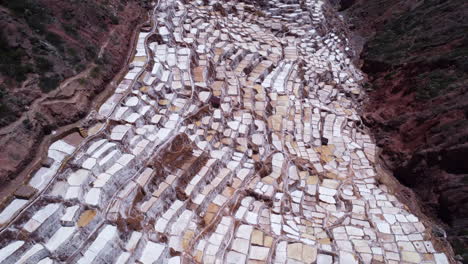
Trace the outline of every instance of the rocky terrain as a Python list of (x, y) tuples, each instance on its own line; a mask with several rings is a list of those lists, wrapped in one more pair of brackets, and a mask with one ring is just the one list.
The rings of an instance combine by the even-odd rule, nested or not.
[[(122, 1), (118, 0), (96, 1), (20, 0), (1, 0), (0, 5), (0, 181), (3, 186), (13, 179), (18, 181), (25, 179), (18, 176), (25, 166), (31, 163), (42, 147), (41, 143), (46, 136), (56, 133), (58, 128), (75, 122), (86, 116), (97, 95), (102, 94), (107, 84), (119, 71), (125, 63), (127, 54), (132, 43), (132, 35), (137, 25), (146, 21), (148, 4), (140, 0)], [(14, 181), (13, 186), (19, 183)]]
[(154, 3), (150, 17), (151, 29), (138, 32), (134, 55), (116, 88), (102, 104), (82, 121), (88, 125), (55, 140), (45, 151), (48, 158), (32, 171), (24, 185), (20, 185), (0, 209), (0, 263), (320, 263), (454, 263), (454, 254), (444, 239), (434, 235), (432, 222), (398, 194), (398, 184), (379, 168), (376, 146), (360, 117), (358, 99), (366, 97), (362, 86), (365, 76), (354, 63), (357, 54), (346, 28), (329, 2), (320, 0), (280, 0), (251, 2), (191, 1), (164, 0)]
[(364, 116), (365, 123), (373, 129), (377, 145), (382, 148), (382, 158), (398, 179), (417, 193), (426, 213), (441, 220), (454, 247), (456, 252), (468, 261), (468, 160), (468, 38), (467, 34), (468, 16), (468, 3), (462, 0), (446, 1), (411, 1), (388, 0), (384, 1), (343, 1), (341, 9), (350, 24), (350, 28), (356, 33), (355, 38), (357, 43), (368, 42), (364, 45), (361, 58), (363, 69), (369, 76), (368, 90), (369, 98)]

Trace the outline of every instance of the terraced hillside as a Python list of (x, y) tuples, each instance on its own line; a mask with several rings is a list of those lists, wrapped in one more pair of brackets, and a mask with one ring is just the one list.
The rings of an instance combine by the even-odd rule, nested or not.
[(362, 53), (363, 69), (369, 78), (369, 99), (365, 109), (364, 121), (371, 127), (376, 139), (376, 144), (382, 148), (382, 156), (389, 168), (393, 170), (398, 180), (416, 192), (426, 213), (439, 219), (457, 253), (468, 262), (468, 174), (468, 164), (466, 160), (468, 153), (468, 37), (467, 33), (468, 17), (468, 2), (462, 0), (446, 1), (431, 0), (421, 1), (380, 0), (372, 1), (346, 1), (348, 5), (343, 7), (343, 15), (350, 21), (350, 26), (358, 36), (363, 36), (367, 41)]
[[(2, 185), (10, 184), (11, 180), (24, 180), (22, 172), (29, 164), (35, 161), (35, 155), (56, 134), (62, 134), (60, 128), (72, 124), (85, 117), (94, 103), (99, 100), (99, 96), (110, 91), (106, 87), (126, 62), (126, 54), (131, 49), (133, 30), (147, 20), (147, 1), (134, 0), (124, 1), (116, 0), (98, 1), (94, 0), (80, 1), (36, 0), (0, 0), (0, 181)], [(10, 185), (15, 186), (19, 182), (14, 182)]]
[(364, 94), (361, 85), (364, 75), (352, 62), (356, 53), (350, 44), (344, 27), (331, 6), (322, 0), (253, 2), (182, 1), (162, 0), (153, 5), (151, 31), (139, 33), (135, 54), (127, 72), (112, 95), (92, 114), (87, 117), (88, 128), (55, 141), (48, 149), (48, 161), (34, 171), (27, 183), (19, 188), (0, 212), (0, 263), (347, 263), (453, 263), (453, 254), (445, 242), (432, 236), (430, 221), (400, 198), (389, 179), (378, 167), (376, 160), (376, 146), (361, 121), (356, 101)]

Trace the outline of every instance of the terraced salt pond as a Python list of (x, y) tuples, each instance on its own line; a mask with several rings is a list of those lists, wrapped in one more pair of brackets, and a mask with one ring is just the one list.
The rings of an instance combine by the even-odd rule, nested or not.
[(139, 33), (135, 57), (129, 70), (114, 93), (100, 108), (96, 117), (101, 124), (82, 142), (66, 138), (51, 144), (48, 153), (51, 162), (34, 173), (27, 186), (37, 194), (24, 197), (16, 197), (0, 212), (0, 263), (7, 263), (354, 263), (449, 263), (447, 256), (435, 249), (425, 225), (376, 178), (375, 162), (376, 148), (361, 124), (353, 98), (361, 94), (362, 73), (352, 63), (352, 48), (326, 3), (320, 0), (290, 1), (274, 0), (262, 7), (259, 3), (210, 1), (208, 6), (201, 2), (160, 1), (154, 6), (153, 31)]

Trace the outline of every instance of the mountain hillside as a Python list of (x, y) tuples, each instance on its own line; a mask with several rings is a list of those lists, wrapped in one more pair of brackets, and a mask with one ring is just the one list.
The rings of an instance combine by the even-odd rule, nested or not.
[(382, 148), (382, 158), (400, 181), (417, 192), (428, 213), (441, 219), (456, 252), (467, 259), (468, 213), (468, 37), (468, 2), (461, 0), (446, 1), (436, 0), (412, 1), (386, 0), (375, 1), (343, 1), (341, 7), (342, 13), (356, 34), (356, 43), (365, 43), (361, 57), (364, 71), (368, 74), (369, 80), (367, 87), (370, 95), (365, 112), (365, 121), (374, 131), (378, 146)]
[(136, 26), (147, 20), (148, 2), (141, 0), (79, 0), (62, 1), (56, 0), (0, 0), (0, 165), (0, 183), (14, 177), (33, 157), (42, 139), (59, 127), (76, 122), (87, 114), (92, 100), (99, 94), (103, 92), (106, 85), (124, 65), (131, 42), (131, 37)]

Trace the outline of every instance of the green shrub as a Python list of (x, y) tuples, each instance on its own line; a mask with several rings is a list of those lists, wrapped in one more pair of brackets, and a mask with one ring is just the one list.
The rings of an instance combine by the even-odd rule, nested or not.
[(14, 111), (7, 105), (4, 102), (0, 101), (0, 127), (6, 126), (7, 125), (14, 121), (16, 119), (16, 115)]
[(99, 76), (101, 72), (99, 67), (95, 67), (91, 70), (90, 75), (92, 78), (96, 78), (99, 77)]
[(27, 118), (25, 119), (24, 119), (22, 123), (23, 123), (24, 127), (29, 130), (32, 129), (33, 125), (32, 127), (32, 124), (28, 118)]
[(16, 118), (17, 113), (11, 107), (10, 96), (7, 91), (6, 87), (2, 85), (0, 85), (0, 127), (7, 125), (15, 120)]
[(81, 64), (76, 64), (75, 69), (78, 73), (79, 72), (83, 71), (86, 67), (84, 64), (80, 63)]
[(443, 92), (447, 90), (452, 90), (449, 88), (455, 88), (456, 84), (457, 78), (455, 73), (446, 69), (438, 69), (433, 71), (421, 74), (417, 78), (417, 82), (420, 83), (416, 88), (416, 95), (417, 99), (421, 100), (425, 100), (434, 98), (438, 96)]
[(45, 39), (54, 46), (57, 47), (63, 45), (63, 41), (61, 37), (55, 33), (48, 31), (45, 35)]
[(0, 85), (0, 100), (1, 100), (6, 97), (7, 93), (8, 94), (4, 85)]
[(75, 16), (75, 15), (72, 9), (64, 9), (62, 12), (62, 18), (65, 20), (70, 20), (74, 18)]
[(49, 72), (52, 70), (53, 70), (53, 63), (48, 60), (47, 58), (41, 57), (36, 57), (35, 60), (36, 66), (38, 73), (42, 73)]
[(78, 37), (78, 32), (76, 30), (74, 25), (68, 24), (63, 24), (64, 31), (69, 35), (74, 37)]
[(88, 80), (84, 78), (80, 78), (78, 81), (79, 84), (83, 86), (87, 85), (89, 82)]
[(18, 15), (22, 15), (27, 9), (31, 8), (31, 2), (28, 0), (16, 0), (12, 1), (8, 0), (2, 0), (0, 3), (8, 8)]
[(0, 66), (0, 72), (1, 72), (11, 78), (12, 78), (18, 82), (22, 82), (26, 80), (27, 78), (27, 74), (31, 72), (33, 72), (33, 67), (29, 64), (22, 65), (12, 64), (3, 64), (1, 65)]
[(85, 48), (86, 52), (86, 58), (89, 60), (93, 60), (97, 57), (98, 51), (97, 53), (97, 48), (93, 46), (90, 45)]
[(80, 63), (81, 59), (78, 54), (77, 50), (72, 47), (71, 47), (67, 49), (67, 56), (66, 58), (68, 62), (72, 65), (76, 65), (75, 66)]
[(46, 31), (46, 25), (48, 21), (42, 15), (32, 14), (33, 15), (26, 16), (25, 19), (30, 28), (37, 31), (42, 33)]
[(96, 61), (95, 61), (97, 64), (102, 66), (103, 65), (109, 64), (110, 58), (109, 60), (109, 56), (107, 52), (104, 52), (102, 57), (96, 59)]
[(119, 24), (119, 18), (117, 16), (113, 15), (111, 15), (110, 19), (112, 24), (116, 25)]
[(23, 62), (23, 58), (27, 56), (24, 50), (20, 48), (12, 48), (9, 44), (2, 29), (0, 31), (0, 73), (19, 82), (26, 80), (27, 74), (33, 70), (31, 64)]
[(39, 87), (40, 85), (41, 90), (45, 93), (49, 92), (57, 88), (62, 79), (57, 75), (53, 75), (55, 76), (48, 77), (44, 76), (40, 78)]
[(44, 32), (46, 23), (47, 24), (50, 22), (51, 18), (50, 14), (47, 9), (42, 6), (38, 1), (30, 0), (0, 0), (0, 4), (10, 9), (16, 15), (24, 18), (29, 26), (30, 27), (41, 32)]

